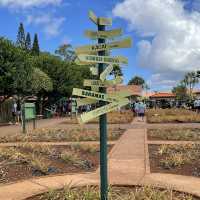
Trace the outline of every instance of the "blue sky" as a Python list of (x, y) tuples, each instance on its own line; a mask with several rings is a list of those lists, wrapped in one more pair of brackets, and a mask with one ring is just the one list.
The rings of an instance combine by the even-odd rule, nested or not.
[[(16, 40), (16, 35), (19, 23), (23, 21), (26, 31), (31, 33), (32, 37), (34, 33), (38, 33), (41, 49), (45, 51), (49, 51), (53, 53), (58, 46), (63, 43), (70, 43), (75, 47), (86, 44), (91, 44), (95, 42), (83, 37), (84, 29), (96, 30), (96, 26), (88, 19), (88, 11), (93, 10), (98, 16), (113, 17), (113, 26), (107, 29), (122, 28), (124, 32), (123, 37), (131, 36), (133, 40), (133, 44), (132, 48), (128, 49), (113, 50), (113, 55), (122, 55), (128, 57), (130, 65), (122, 67), (126, 84), (133, 76), (138, 75), (144, 77), (149, 84), (152, 90), (170, 90), (181, 79), (185, 72), (195, 70), (200, 66), (200, 62), (198, 58), (200, 46), (200, 37), (196, 37), (196, 34), (200, 33), (199, 7), (200, 8), (199, 0), (185, 0), (181, 1), (169, 0), (100, 0), (76, 0), (78, 1), (69, 0), (0, 0), (0, 27), (0, 36), (4, 36), (14, 41)], [(179, 24), (184, 23), (185, 27)], [(198, 41), (199, 45), (196, 45)]]

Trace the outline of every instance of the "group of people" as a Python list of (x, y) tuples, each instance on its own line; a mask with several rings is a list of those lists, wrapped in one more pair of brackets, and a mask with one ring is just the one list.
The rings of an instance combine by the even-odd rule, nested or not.
[(138, 117), (140, 117), (139, 121), (140, 120), (144, 121), (144, 120), (146, 108), (146, 104), (144, 102), (140, 101), (141, 102), (137, 101), (135, 102), (134, 102), (132, 107), (133, 111), (136, 115)]

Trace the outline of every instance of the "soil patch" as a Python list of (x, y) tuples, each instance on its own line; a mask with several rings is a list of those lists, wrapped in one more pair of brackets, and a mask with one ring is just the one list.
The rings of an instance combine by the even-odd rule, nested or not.
[[(91, 172), (96, 170), (99, 165), (99, 145), (87, 145), (79, 144), (68, 146), (45, 146), (29, 144), (25, 144), (15, 147), (3, 148), (5, 147), (0, 148), (0, 184), (17, 181), (39, 176), (43, 176), (59, 174), (68, 173), (72, 173)], [(109, 146), (108, 148), (109, 152), (113, 146)]]
[(152, 173), (166, 173), (182, 175), (200, 177), (200, 145), (189, 144), (187, 145), (149, 145), (149, 153), (150, 165), (150, 169)]
[[(52, 129), (44, 128), (42, 129), (38, 129), (31, 133), (25, 134), (21, 134), (2, 136), (0, 137), (0, 141), (1, 143), (14, 142), (70, 142), (91, 141), (99, 141), (99, 129), (92, 129), (80, 128), (68, 129), (50, 128)], [(111, 141), (118, 140), (125, 130), (124, 129), (116, 128), (109, 128), (108, 131), (108, 140)]]
[(146, 114), (147, 118), (147, 122), (150, 123), (196, 123), (200, 122), (200, 115), (193, 111), (184, 109), (149, 109)]
[(165, 129), (149, 129), (148, 132), (148, 140), (167, 140), (184, 141), (200, 141), (200, 129), (196, 128), (167, 128)]
[[(199, 200), (200, 198), (194, 197), (193, 196), (182, 193), (180, 193), (168, 190), (159, 190), (155, 188), (149, 187), (144, 187), (146, 188), (140, 187), (111, 187), (109, 193), (109, 199), (122, 200), (145, 200), (143, 199), (155, 200)], [(65, 199), (70, 200), (100, 200), (99, 193), (99, 188), (95, 187), (88, 187), (84, 188), (71, 188), (73, 189), (68, 188), (58, 191), (50, 191), (47, 193), (27, 199), (28, 200), (61, 200)]]

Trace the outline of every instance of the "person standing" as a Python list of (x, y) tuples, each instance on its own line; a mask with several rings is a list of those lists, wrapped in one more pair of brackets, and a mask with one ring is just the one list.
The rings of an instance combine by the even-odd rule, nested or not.
[(139, 103), (137, 100), (136, 103), (134, 105), (134, 109), (136, 116), (137, 117), (138, 117)]
[(144, 121), (145, 112), (146, 108), (146, 106), (144, 102), (140, 102), (138, 106), (138, 112), (139, 116), (141, 119), (141, 121)]
[(17, 114), (17, 105), (16, 101), (14, 101), (12, 107), (12, 111), (11, 109), (12, 112), (13, 124), (17, 123), (17, 118), (16, 120)]
[(16, 124), (19, 124), (21, 119), (21, 107), (20, 100), (17, 101), (16, 114), (17, 120)]

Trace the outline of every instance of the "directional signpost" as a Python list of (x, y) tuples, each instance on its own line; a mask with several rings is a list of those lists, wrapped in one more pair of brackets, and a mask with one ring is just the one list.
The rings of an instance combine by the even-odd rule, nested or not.
[[(78, 107), (82, 105), (94, 104), (98, 103), (99, 107), (96, 109), (82, 114), (78, 119), (81, 124), (89, 121), (99, 116), (100, 130), (100, 166), (101, 188), (101, 200), (108, 200), (108, 189), (107, 154), (107, 117), (106, 113), (113, 111), (130, 103), (128, 98), (131, 94), (128, 92), (117, 92), (113, 94), (106, 94), (106, 88), (123, 82), (123, 78), (121, 76), (117, 76), (112, 80), (106, 80), (107, 76), (113, 71), (113, 65), (117, 64), (118, 65), (122, 64), (127, 66), (128, 62), (127, 58), (120, 56), (115, 57), (109, 56), (108, 51), (112, 49), (123, 48), (127, 48), (131, 47), (131, 38), (127, 38), (120, 41), (117, 41), (106, 43), (106, 39), (112, 39), (123, 34), (121, 29), (109, 30), (105, 30), (106, 26), (112, 26), (112, 19), (110, 18), (98, 17), (90, 10), (89, 15), (90, 20), (96, 24), (98, 28), (98, 32), (87, 30), (84, 34), (91, 39), (97, 39), (99, 44), (93, 45), (88, 45), (76, 48), (76, 52), (77, 56), (76, 63), (82, 65), (94, 65), (89, 68), (94, 76), (98, 75), (99, 80), (84, 80), (84, 86), (90, 87), (92, 90), (86, 90), (75, 88), (73, 90), (73, 95), (79, 97), (76, 101)], [(98, 64), (98, 68), (94, 67)]]

